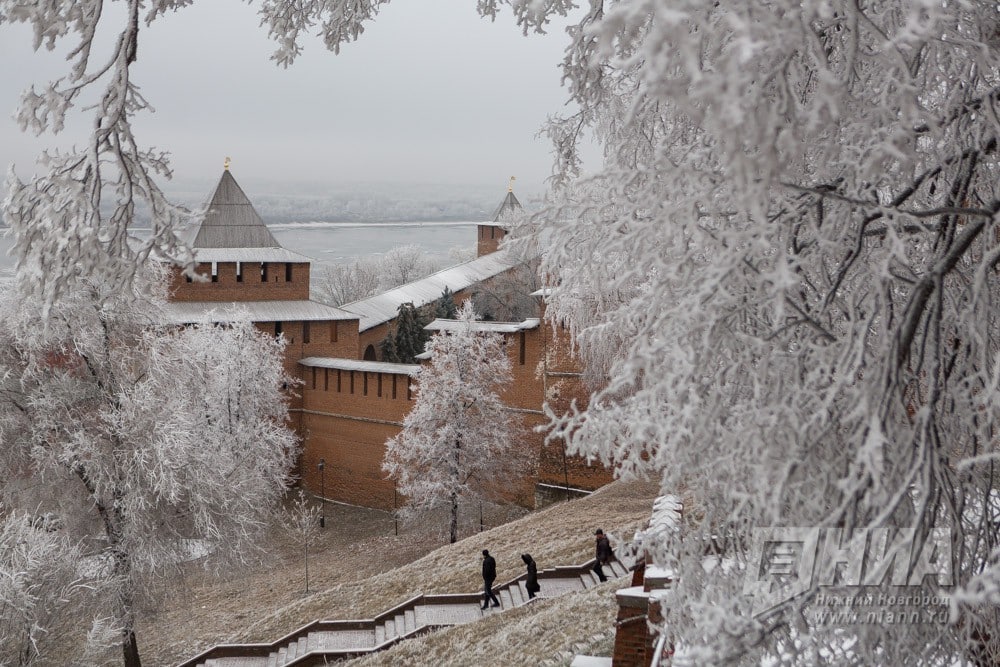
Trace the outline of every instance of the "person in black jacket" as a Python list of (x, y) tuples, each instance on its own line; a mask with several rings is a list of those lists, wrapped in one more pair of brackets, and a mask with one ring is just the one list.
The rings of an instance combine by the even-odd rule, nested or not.
[(496, 578), (496, 560), (490, 555), (488, 550), (484, 549), (482, 552), (483, 556), (482, 573), (484, 584), (484, 597), (482, 609), (487, 609), (490, 605), (490, 601), (492, 601), (492, 606), (497, 608), (501, 606), (499, 601), (492, 591), (492, 585)]
[(536, 594), (540, 591), (540, 586), (537, 577), (537, 566), (532, 557), (528, 554), (523, 554), (521, 557), (527, 568), (526, 589), (529, 595), (529, 599), (534, 598)]
[(610, 544), (602, 529), (598, 528), (595, 532), (595, 562), (593, 570), (601, 582), (607, 581), (607, 576), (604, 574), (602, 566), (610, 564), (613, 554)]

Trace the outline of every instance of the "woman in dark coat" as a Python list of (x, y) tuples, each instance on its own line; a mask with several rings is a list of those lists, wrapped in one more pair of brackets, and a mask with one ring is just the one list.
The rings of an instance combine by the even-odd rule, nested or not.
[(521, 557), (527, 568), (526, 589), (530, 599), (535, 597), (536, 593), (540, 592), (540, 587), (538, 583), (537, 574), (537, 567), (535, 562), (529, 554), (523, 554)]

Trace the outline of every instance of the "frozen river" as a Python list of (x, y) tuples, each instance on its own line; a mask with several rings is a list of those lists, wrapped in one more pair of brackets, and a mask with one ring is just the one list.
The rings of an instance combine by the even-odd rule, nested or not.
[[(476, 242), (476, 222), (400, 222), (394, 223), (296, 223), (268, 225), (278, 242), (288, 249), (310, 257), (321, 266), (348, 263), (359, 258), (380, 255), (397, 246), (406, 245), (418, 245), (433, 258), (447, 261), (452, 248), (474, 249)], [(14, 241), (5, 234), (0, 241), (0, 275), (7, 276), (12, 274), (14, 259), (7, 254)]]

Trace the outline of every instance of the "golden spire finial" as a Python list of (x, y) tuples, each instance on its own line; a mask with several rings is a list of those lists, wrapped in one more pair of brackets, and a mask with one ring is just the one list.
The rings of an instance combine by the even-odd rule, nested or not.
[(228, 171), (230, 167), (231, 162), (231, 158), (227, 156), (226, 158), (225, 156), (224, 166), (224, 170)]
[(513, 184), (516, 179), (516, 177), (515, 176), (511, 176), (509, 181), (508, 190), (509, 193), (513, 191)]

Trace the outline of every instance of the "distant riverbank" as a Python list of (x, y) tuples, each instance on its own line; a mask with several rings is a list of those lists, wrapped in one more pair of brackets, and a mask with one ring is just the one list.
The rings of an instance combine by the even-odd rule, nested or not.
[[(433, 259), (448, 263), (450, 251), (457, 248), (467, 250), (476, 247), (476, 222), (419, 222), (373, 223), (347, 222), (335, 223), (302, 221), (267, 225), (279, 242), (288, 249), (310, 257), (320, 267), (348, 263), (360, 258), (380, 255), (397, 246), (406, 245), (418, 245)], [(9, 276), (13, 274), (14, 258), (7, 254), (13, 245), (13, 239), (4, 234), (0, 239), (0, 276)]]

